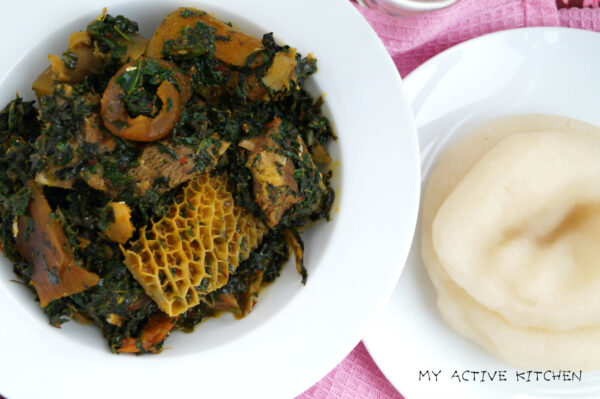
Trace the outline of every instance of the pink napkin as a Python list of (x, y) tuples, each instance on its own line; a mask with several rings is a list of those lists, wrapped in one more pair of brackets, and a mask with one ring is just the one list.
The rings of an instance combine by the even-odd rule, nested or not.
[(451, 7), (422, 15), (402, 18), (389, 16), (379, 11), (356, 6), (379, 35), (397, 66), (401, 76), (405, 76), (416, 67), (434, 55), (460, 42), (494, 31), (527, 26), (564, 26), (600, 30), (600, 8), (587, 9), (574, 8), (557, 10), (556, 0), (460, 0)]
[[(356, 6), (380, 37), (403, 77), (425, 61), (442, 51), (461, 42), (487, 33), (506, 29), (529, 26), (562, 26), (600, 31), (600, 0), (460, 0), (452, 6), (445, 9), (421, 15), (406, 17), (393, 17), (378, 11)], [(339, 365), (318, 383), (297, 398), (300, 399), (320, 399), (324, 398), (341, 399), (402, 399), (402, 397), (386, 379), (369, 355), (364, 345), (360, 343)], [(403, 359), (399, 361), (410, 361), (410, 359)]]

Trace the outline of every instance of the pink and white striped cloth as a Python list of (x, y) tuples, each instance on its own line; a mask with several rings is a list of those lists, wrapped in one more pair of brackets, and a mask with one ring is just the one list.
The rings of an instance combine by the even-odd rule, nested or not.
[[(582, 2), (589, 6), (597, 5), (593, 8), (566, 8), (567, 4), (574, 4), (574, 0), (561, 0), (557, 1), (553, 0), (460, 0), (451, 7), (422, 15), (400, 18), (387, 15), (379, 11), (356, 6), (379, 35), (396, 64), (401, 75), (405, 76), (416, 67), (436, 54), (463, 41), (494, 31), (527, 26), (565, 26), (600, 31), (600, 8), (597, 8), (599, 0)], [(562, 3), (565, 8), (558, 8), (557, 3)]]
[[(463, 41), (495, 31), (528, 26), (560, 26), (600, 31), (600, 0), (461, 0), (446, 9), (410, 17), (392, 17), (381, 12), (356, 5), (359, 11), (371, 25), (383, 42), (403, 77), (425, 61), (442, 51)], [(386, 379), (369, 355), (364, 345), (360, 343), (340, 364), (319, 382), (298, 397), (298, 399), (321, 399), (325, 398), (338, 399), (402, 399), (402, 397)], [(400, 360), (410, 362), (409, 358)]]

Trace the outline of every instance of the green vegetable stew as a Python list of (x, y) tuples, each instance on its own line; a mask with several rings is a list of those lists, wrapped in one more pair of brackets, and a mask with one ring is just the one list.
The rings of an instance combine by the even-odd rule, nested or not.
[(271, 33), (256, 39), (198, 9), (181, 8), (168, 15), (149, 40), (138, 34), (138, 24), (121, 15), (114, 17), (105, 11), (82, 32), (72, 33), (65, 53), (49, 56), (50, 66), (32, 83), (38, 102), (15, 98), (0, 113), (0, 212), (2, 252), (12, 261), (15, 273), (30, 287), (54, 327), (72, 319), (99, 326), (112, 352), (157, 353), (172, 330), (189, 330), (203, 320), (228, 311), (239, 319), (252, 310), (262, 286), (277, 279), (281, 268), (293, 253), (302, 284), (308, 278), (303, 262), (304, 247), (299, 232), (309, 220), (328, 219), (334, 198), (326, 144), (335, 139), (328, 121), (321, 113), (322, 99), (315, 100), (302, 88), (305, 81), (318, 69), (312, 55), (302, 56), (293, 48), (276, 43)]

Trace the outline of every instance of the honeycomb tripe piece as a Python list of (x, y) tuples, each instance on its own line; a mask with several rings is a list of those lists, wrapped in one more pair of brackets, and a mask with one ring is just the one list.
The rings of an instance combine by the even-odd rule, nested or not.
[(234, 203), (233, 195), (229, 190), (225, 176), (211, 176), (206, 172), (188, 183), (170, 207), (164, 217), (148, 226), (141, 228), (139, 238), (128, 248), (120, 247), (125, 257), (124, 263), (149, 296), (156, 302), (161, 310), (171, 316), (175, 316), (198, 304), (202, 297), (224, 286), (239, 264), (249, 256), (251, 251), (257, 248), (268, 228), (262, 221)]

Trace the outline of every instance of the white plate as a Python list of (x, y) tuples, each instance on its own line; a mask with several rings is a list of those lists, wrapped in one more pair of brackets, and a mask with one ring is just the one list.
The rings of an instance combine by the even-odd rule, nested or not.
[[(240, 322), (226, 316), (201, 324), (193, 334), (174, 333), (166, 342), (167, 350), (157, 356), (111, 355), (97, 328), (69, 322), (60, 329), (51, 328), (38, 305), (23, 286), (8, 281), (15, 278), (7, 261), (0, 262), (0, 394), (12, 399), (45, 398), (102, 398), (259, 397), (288, 398), (301, 393), (325, 375), (358, 343), (369, 321), (390, 295), (407, 256), (417, 217), (419, 190), (419, 158), (416, 132), (398, 73), (381, 42), (354, 7), (346, 0), (262, 1), (216, 0), (200, 2), (186, 1), (180, 3), (203, 8), (253, 34), (274, 31), (277, 39), (296, 47), (303, 54), (313, 53), (319, 60), (319, 72), (311, 79), (310, 88), (315, 95), (325, 93), (325, 109), (340, 140), (331, 146), (333, 158), (339, 162), (334, 183), (338, 198), (331, 223), (317, 223), (305, 236), (309, 279), (303, 287), (293, 265), (286, 267), (281, 278), (263, 292), (253, 312)], [(65, 51), (70, 31), (81, 30), (107, 5), (111, 14), (121, 13), (139, 22), (143, 34), (149, 36), (165, 15), (181, 4), (170, 1), (117, 4), (111, 0), (72, 1), (56, 0), (49, 2), (9, 1), (2, 4), (0, 31), (4, 43), (0, 65), (0, 103), (4, 104), (17, 92), (31, 99), (30, 83), (48, 64), (46, 54)]]
[[(523, 113), (542, 113), (559, 114), (600, 125), (599, 101), (600, 97), (600, 35), (592, 32), (555, 28), (526, 28), (494, 33), (458, 45), (433, 58), (406, 77), (405, 87), (411, 102), (421, 144), (422, 170), (424, 181), (444, 148), (484, 121), (501, 116)], [(407, 399), (422, 398), (477, 398), (600, 397), (600, 372), (583, 373), (582, 382), (532, 382), (516, 381), (515, 369), (489, 355), (477, 346), (451, 330), (441, 319), (435, 303), (436, 294), (422, 263), (420, 253), (420, 232), (417, 231), (405, 270), (387, 306), (366, 334), (365, 343), (375, 361), (389, 380)], [(506, 371), (506, 381), (496, 382), (460, 382), (451, 376), (456, 369), (461, 373), (466, 370)], [(419, 370), (442, 370), (438, 382), (419, 381)]]

